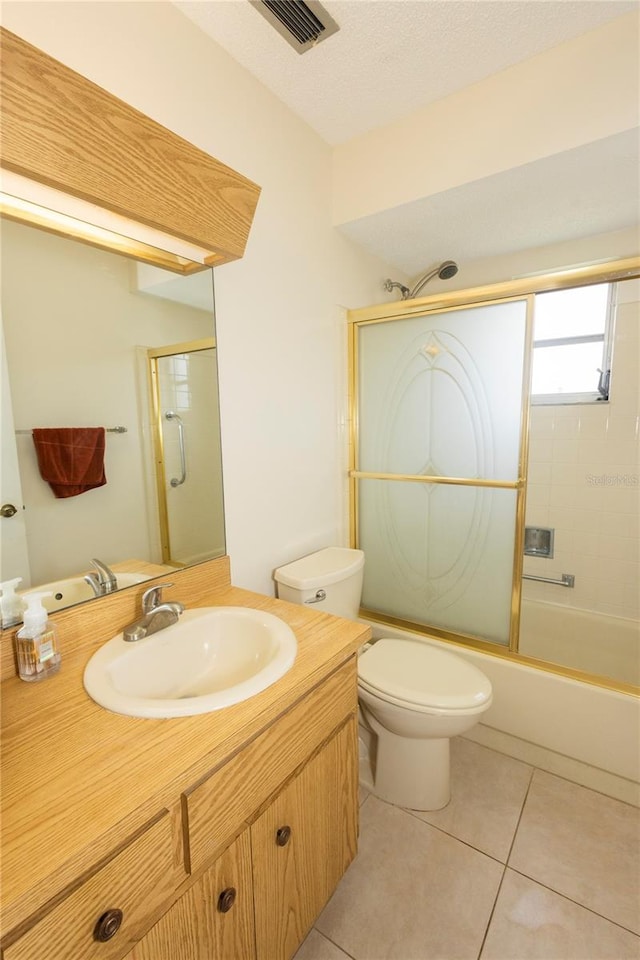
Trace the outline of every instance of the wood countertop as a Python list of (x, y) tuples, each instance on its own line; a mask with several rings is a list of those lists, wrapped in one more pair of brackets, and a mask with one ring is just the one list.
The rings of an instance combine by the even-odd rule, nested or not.
[[(141, 829), (162, 809), (177, 810), (180, 793), (231, 757), (355, 653), (371, 632), (363, 625), (230, 586), (196, 586), (191, 603), (183, 591), (198, 574), (177, 574), (170, 599), (183, 599), (188, 607), (215, 605), (249, 606), (273, 613), (288, 623), (296, 634), (299, 649), (292, 669), (274, 685), (251, 699), (219, 711), (197, 716), (160, 720), (134, 718), (109, 712), (90, 699), (82, 684), (83, 669), (93, 652), (133, 618), (126, 616), (114, 630), (112, 616), (101, 635), (65, 650), (63, 625), (57, 617), (63, 657), (59, 674), (43, 682), (28, 684), (13, 676), (2, 683), (2, 914), (4, 935), (23, 923)], [(110, 598), (95, 602), (94, 627), (100, 610)], [(73, 611), (67, 611), (63, 622), (72, 623)], [(127, 604), (137, 603), (139, 590)]]

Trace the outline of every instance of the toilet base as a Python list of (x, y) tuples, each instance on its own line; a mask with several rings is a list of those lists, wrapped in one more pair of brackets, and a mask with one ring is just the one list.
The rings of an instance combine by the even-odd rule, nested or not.
[(374, 782), (374, 793), (382, 799), (395, 805), (414, 810), (433, 811), (445, 807), (450, 799), (450, 738), (434, 739), (416, 739), (398, 736), (388, 731), (377, 735), (377, 746)]

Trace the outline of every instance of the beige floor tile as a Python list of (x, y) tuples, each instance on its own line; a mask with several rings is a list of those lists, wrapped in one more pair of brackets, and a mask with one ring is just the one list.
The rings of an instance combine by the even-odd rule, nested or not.
[(569, 900), (508, 869), (503, 882), (480, 960), (573, 960), (636, 960), (640, 955), (640, 938)]
[(451, 799), (447, 807), (439, 811), (427, 812), (414, 811), (414, 815), (501, 861), (506, 862), (533, 771), (531, 766), (463, 738), (454, 738), (451, 742)]
[(295, 955), (293, 960), (351, 960), (348, 956), (316, 930), (313, 928)]
[(640, 933), (640, 810), (536, 769), (508, 864), (520, 872), (630, 930)]
[(316, 928), (356, 960), (475, 960), (478, 955), (504, 868), (492, 859), (421, 821), (405, 811), (369, 796), (361, 808), (361, 829), (358, 855), (316, 923)]

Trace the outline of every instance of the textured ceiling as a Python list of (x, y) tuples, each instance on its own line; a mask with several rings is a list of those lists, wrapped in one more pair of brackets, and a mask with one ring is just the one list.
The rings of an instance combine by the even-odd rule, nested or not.
[(332, 145), (408, 115), (421, 107), (583, 33), (638, 7), (638, 3), (625, 0), (323, 0), (323, 5), (340, 26), (340, 31), (301, 56), (244, 0), (199, 0), (175, 3), (180, 10), (225, 49)]
[[(244, 0), (198, 0), (174, 3), (193, 22), (217, 42), (330, 144), (336, 145), (407, 116), (422, 107), (639, 8), (638, 2), (623, 0), (323, 0), (323, 4), (340, 26), (339, 32), (301, 56)], [(640, 216), (639, 130), (630, 131), (537, 161), (339, 226), (342, 233), (412, 278), (443, 259), (471, 260), (633, 227), (637, 230)]]
[(627, 228), (636, 220), (640, 211), (639, 140), (637, 131), (630, 131), (565, 152), (343, 225), (340, 230), (357, 243), (412, 276), (443, 259), (469, 260), (480, 256), (489, 257)]

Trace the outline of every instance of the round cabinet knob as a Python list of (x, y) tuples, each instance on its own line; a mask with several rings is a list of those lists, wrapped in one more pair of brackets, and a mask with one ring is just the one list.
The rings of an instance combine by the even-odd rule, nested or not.
[(286, 845), (289, 841), (291, 834), (291, 826), (286, 825), (279, 828), (276, 832), (276, 844), (282, 847)]
[(231, 887), (222, 891), (219, 896), (217, 904), (217, 910), (222, 913), (226, 913), (231, 909), (235, 902), (237, 893), (235, 888)]
[(4, 518), (10, 518), (17, 514), (17, 508), (13, 504), (5, 503), (0, 508), (0, 515)]
[(123, 920), (123, 912), (118, 909), (110, 909), (103, 914), (98, 920), (94, 929), (93, 936), (96, 941), (101, 942), (105, 942), (114, 937), (120, 928)]

